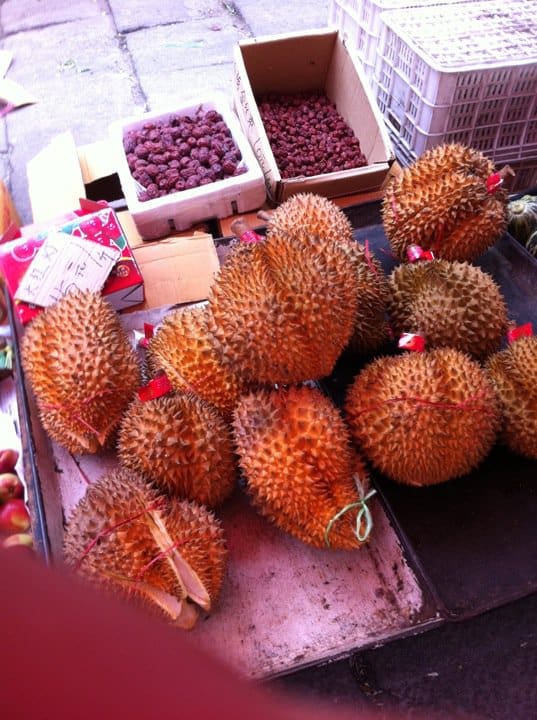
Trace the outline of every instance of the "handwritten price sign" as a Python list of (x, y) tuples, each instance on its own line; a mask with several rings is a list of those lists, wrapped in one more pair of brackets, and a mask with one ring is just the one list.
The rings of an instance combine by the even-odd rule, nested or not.
[(16, 299), (43, 307), (50, 306), (72, 290), (97, 291), (101, 290), (109, 274), (121, 255), (121, 251), (118, 246), (110, 247), (101, 245), (86, 239), (61, 232), (51, 232), (46, 239), (29, 266), (21, 281), (15, 296)]

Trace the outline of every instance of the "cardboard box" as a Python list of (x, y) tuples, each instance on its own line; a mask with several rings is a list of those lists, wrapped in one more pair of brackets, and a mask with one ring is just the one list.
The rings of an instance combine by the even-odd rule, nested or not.
[(80, 215), (72, 211), (64, 215), (61, 221), (57, 217), (54, 223), (21, 227), (21, 236), (0, 244), (0, 269), (14, 303), (15, 312), (22, 323), (29, 323), (43, 308), (14, 298), (20, 283), (38, 250), (43, 244), (49, 231), (53, 229), (105, 244), (110, 240), (121, 249), (121, 255), (105, 283), (101, 292), (116, 310), (121, 311), (133, 306), (138, 306), (144, 301), (144, 281), (115, 212), (111, 208), (103, 207), (86, 215), (82, 210)]
[[(380, 189), (394, 158), (388, 134), (364, 72), (347, 50), (338, 32), (332, 28), (250, 39), (239, 42), (234, 50), (234, 75), (233, 96), (235, 110), (264, 174), (268, 194), (274, 202), (281, 202), (297, 192), (314, 192), (330, 198), (351, 194), (370, 192)], [(273, 154), (257, 107), (256, 98), (268, 92), (290, 94), (315, 90), (324, 92), (335, 104), (340, 115), (354, 131), (369, 165), (355, 169), (297, 178), (282, 179)]]
[(175, 237), (141, 245), (132, 250), (143, 275), (145, 283), (145, 303), (134, 310), (158, 308), (169, 305), (200, 301), (206, 299), (215, 276), (219, 269), (219, 261), (212, 236), (205, 233), (198, 233), (188, 237)]
[[(229, 103), (223, 98), (216, 96), (209, 99), (196, 99), (186, 106), (163, 112), (147, 113), (139, 117), (113, 123), (110, 128), (114, 157), (127, 205), (141, 237), (145, 239), (162, 238), (174, 230), (180, 231), (185, 230), (204, 220), (224, 217), (232, 213), (242, 213), (261, 206), (265, 201), (265, 187), (261, 170), (236, 118)], [(138, 199), (137, 184), (131, 174), (123, 145), (123, 139), (127, 132), (139, 129), (148, 122), (165, 122), (172, 116), (194, 115), (199, 108), (204, 112), (215, 110), (220, 113), (241, 153), (246, 170), (243, 174), (219, 180), (202, 186), (171, 193), (163, 197), (142, 201)]]

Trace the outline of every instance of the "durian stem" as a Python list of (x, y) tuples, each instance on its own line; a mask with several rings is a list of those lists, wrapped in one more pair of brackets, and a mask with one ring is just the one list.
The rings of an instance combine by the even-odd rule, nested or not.
[(230, 227), (234, 235), (239, 238), (240, 241), (246, 243), (255, 243), (261, 241), (263, 238), (253, 231), (243, 217), (239, 217), (232, 222)]

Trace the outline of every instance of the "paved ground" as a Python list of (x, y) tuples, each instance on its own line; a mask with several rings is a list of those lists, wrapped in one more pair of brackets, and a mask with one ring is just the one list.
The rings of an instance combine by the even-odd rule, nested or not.
[[(213, 90), (229, 91), (232, 72), (232, 48), (240, 38), (326, 26), (329, 0), (291, 0), (279, 4), (249, 0), (226, 1), (203, 0), (1, 0), (0, 9), (1, 46), (13, 52), (14, 59), (7, 75), (36, 96), (36, 104), (14, 111), (0, 121), (0, 175), (7, 183), (24, 222), (31, 221), (25, 174), (26, 162), (57, 134), (70, 128), (78, 145), (106, 138), (109, 123), (141, 110), (151, 110), (183, 104), (184, 99)], [(454, 709), (492, 720), (530, 720), (537, 717), (537, 616), (536, 597), (531, 597), (473, 620), (445, 626), (421, 636), (386, 646), (325, 667), (306, 670), (277, 682), (278, 687), (327, 700), (335, 705), (347, 702), (359, 708), (394, 706), (411, 716), (414, 707), (450, 711)]]

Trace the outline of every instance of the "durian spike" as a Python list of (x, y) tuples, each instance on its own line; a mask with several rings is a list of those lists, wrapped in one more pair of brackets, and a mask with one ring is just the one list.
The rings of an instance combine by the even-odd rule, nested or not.
[(109, 443), (124, 411), (140, 383), (141, 374), (137, 359), (117, 314), (106, 300), (98, 293), (76, 291), (70, 293), (39, 314), (26, 329), (21, 344), (22, 361), (27, 378), (35, 395), (43, 426), (52, 438), (73, 453), (97, 452)]
[[(353, 351), (360, 353), (374, 353), (388, 340), (388, 326), (386, 320), (386, 305), (388, 294), (387, 280), (380, 264), (368, 247), (354, 240), (352, 226), (344, 212), (331, 200), (313, 193), (298, 193), (287, 200), (274, 211), (257, 213), (267, 219), (267, 236), (287, 236), (299, 243), (308, 243), (319, 252), (325, 252), (330, 243), (335, 243), (346, 255), (346, 261), (355, 270), (358, 302), (350, 344)], [(315, 238), (322, 238), (324, 243), (317, 242)]]
[(134, 400), (124, 414), (118, 433), (118, 457), (123, 466), (150, 479), (155, 485), (168, 494), (190, 500), (213, 507), (223, 502), (234, 490), (236, 478), (236, 468), (230, 428), (215, 408), (195, 395), (173, 393), (145, 402)]
[(460, 261), (473, 260), (499, 239), (507, 226), (507, 194), (504, 189), (490, 186), (493, 164), (480, 152), (455, 144), (445, 144), (427, 151), (392, 181), (386, 190), (382, 208), (384, 229), (393, 251), (402, 261), (406, 261), (406, 250), (410, 244), (417, 244), (424, 248), (433, 250), (436, 257)]
[(226, 550), (222, 526), (207, 509), (192, 502), (170, 500), (159, 494), (141, 477), (122, 470), (116, 470), (92, 484), (68, 520), (65, 535), (65, 557), (67, 562), (88, 579), (93, 579), (129, 598), (136, 599), (161, 612), (171, 621), (183, 627), (191, 627), (200, 609), (209, 610), (221, 587), (225, 564)]
[(395, 268), (389, 279), (391, 292), (388, 309), (393, 330), (396, 336), (404, 332), (418, 333), (425, 336), (428, 350), (434, 347), (451, 347), (470, 354), (475, 358), (482, 360), (499, 348), (507, 328), (507, 307), (499, 287), (491, 277), (478, 267), (467, 263), (436, 259), (401, 265)]
[(219, 340), (229, 361), (241, 369), (242, 373), (253, 382), (287, 384), (323, 377), (331, 372), (353, 329), (353, 319), (358, 300), (356, 280), (343, 251), (332, 243), (321, 238), (310, 238), (306, 243), (287, 236), (270, 235), (266, 240), (247, 246), (240, 252), (233, 252), (221, 269), (211, 289), (210, 302)]
[(533, 459), (537, 459), (537, 337), (532, 335), (527, 337), (521, 337), (490, 357), (486, 365), (486, 371), (493, 385), (500, 402), (502, 416), (501, 441), (515, 453)]
[(174, 311), (165, 317), (163, 323), (149, 343), (148, 352), (148, 362), (153, 371), (163, 368), (175, 389), (184, 392), (193, 392), (217, 408), (228, 419), (240, 395), (247, 390), (247, 382), (240, 377), (231, 363), (226, 360), (224, 350), (216, 334), (212, 315), (209, 305), (201, 307)]
[[(368, 480), (365, 466), (352, 448), (348, 429), (334, 404), (316, 388), (302, 386), (283, 389), (261, 390), (243, 397), (237, 407), (233, 424), (235, 440), (240, 464), (246, 480), (248, 492), (256, 509), (283, 530), (303, 542), (319, 548), (352, 549), (359, 547), (368, 537), (358, 536), (362, 530), (361, 501), (368, 492)], [(355, 479), (356, 475), (360, 480), (364, 496), (360, 497)]]
[(378, 358), (363, 368), (348, 388), (345, 404), (345, 415), (353, 437), (369, 461), (380, 471), (398, 482), (416, 486), (437, 484), (467, 474), (481, 463), (494, 444), (499, 426), (499, 407), (493, 388), (481, 366), (464, 353), (450, 348), (440, 348), (425, 352), (417, 352)]

